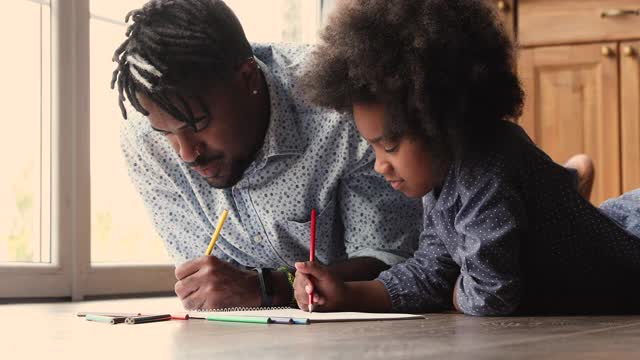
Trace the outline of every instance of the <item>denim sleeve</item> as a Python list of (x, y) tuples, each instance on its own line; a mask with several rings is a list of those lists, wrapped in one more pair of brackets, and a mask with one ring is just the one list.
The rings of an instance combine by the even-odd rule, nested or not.
[(640, 188), (626, 193), (616, 198), (610, 199), (601, 204), (600, 209), (603, 213), (621, 225), (625, 229), (640, 238)]
[(457, 288), (457, 302), (460, 309), (466, 314), (487, 316), (494, 315), (507, 315), (513, 313), (519, 305), (522, 289), (521, 271), (519, 257), (520, 244), (525, 216), (524, 206), (517, 192), (499, 176), (477, 176), (474, 181), (466, 181), (469, 185), (460, 189), (462, 207), (457, 212), (454, 226), (461, 239), (462, 244), (460, 258), (461, 272), (456, 284)]
[(443, 242), (435, 233), (433, 220), (430, 216), (426, 217), (423, 231), (420, 236), (420, 246), (413, 256), (405, 262), (396, 265), (380, 274), (377, 280), (382, 282), (390, 295), (393, 312), (423, 312), (444, 310), (452, 308), (452, 297), (454, 284), (459, 272), (459, 267), (452, 259)]

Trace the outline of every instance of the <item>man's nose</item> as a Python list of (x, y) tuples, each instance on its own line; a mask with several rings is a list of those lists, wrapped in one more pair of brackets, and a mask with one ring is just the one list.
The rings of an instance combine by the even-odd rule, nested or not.
[(193, 162), (199, 157), (201, 148), (200, 144), (196, 141), (192, 137), (183, 135), (178, 135), (178, 153), (182, 160), (186, 162)]

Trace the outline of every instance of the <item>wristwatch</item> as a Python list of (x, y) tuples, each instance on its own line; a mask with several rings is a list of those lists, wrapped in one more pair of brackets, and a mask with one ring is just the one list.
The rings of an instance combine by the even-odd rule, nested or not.
[(261, 295), (261, 307), (271, 307), (273, 303), (273, 289), (271, 273), (271, 268), (255, 268), (254, 270), (257, 272)]

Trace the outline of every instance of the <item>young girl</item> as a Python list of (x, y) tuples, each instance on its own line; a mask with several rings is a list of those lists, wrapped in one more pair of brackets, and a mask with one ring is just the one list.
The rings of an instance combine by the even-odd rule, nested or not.
[(470, 315), (504, 315), (518, 313), (545, 313), (626, 312), (640, 310), (640, 289), (635, 283), (640, 272), (640, 228), (630, 218), (640, 219), (640, 190), (606, 203), (612, 214), (623, 215), (627, 229), (578, 194), (573, 176), (536, 147), (519, 126), (510, 121), (520, 116), (523, 96), (513, 65), (513, 46), (483, 0), (344, 0), (324, 30), (321, 42), (303, 77), (303, 89), (312, 102), (342, 111), (352, 111), (359, 133), (368, 140), (376, 154), (375, 169), (397, 190), (410, 197), (424, 197), (424, 227), (418, 249), (412, 258), (381, 273), (376, 280), (345, 283), (317, 263), (296, 263), (295, 297), (301, 309), (308, 309), (308, 293), (313, 292), (313, 307), (319, 311), (374, 311), (425, 312), (456, 308)]

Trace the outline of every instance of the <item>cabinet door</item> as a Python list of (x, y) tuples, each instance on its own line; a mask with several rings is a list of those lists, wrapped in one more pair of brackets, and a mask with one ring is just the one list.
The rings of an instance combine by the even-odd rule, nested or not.
[(622, 191), (625, 192), (633, 189), (640, 188), (640, 55), (640, 41), (634, 42), (626, 42), (621, 44), (621, 55), (620, 59), (621, 79), (621, 131)]
[(536, 143), (557, 162), (563, 164), (572, 154), (585, 153), (593, 158), (596, 168), (596, 176), (591, 200), (595, 205), (609, 198), (619, 195), (621, 188), (619, 105), (617, 43), (599, 43), (583, 45), (542, 47), (521, 50), (518, 68), (526, 95), (525, 107), (520, 123)]

